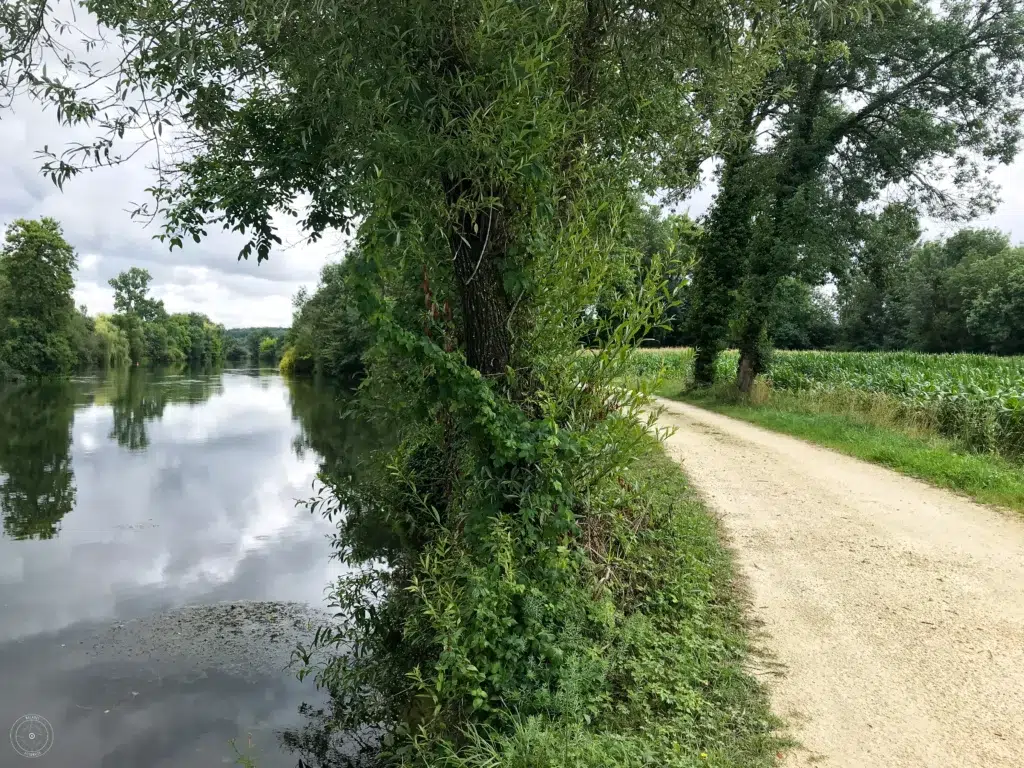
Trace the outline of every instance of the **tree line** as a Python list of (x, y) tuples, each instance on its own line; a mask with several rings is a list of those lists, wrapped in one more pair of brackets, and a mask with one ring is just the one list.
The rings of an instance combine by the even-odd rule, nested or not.
[(5, 244), (0, 251), (0, 377), (64, 377), (75, 371), (116, 368), (131, 365), (210, 365), (224, 361), (223, 328), (201, 313), (168, 314), (162, 301), (152, 299), (149, 293), (151, 274), (135, 266), (108, 281), (114, 293), (115, 313), (90, 316), (84, 306), (76, 307), (73, 300), (74, 274), (78, 262), (73, 247), (65, 240), (59, 223), (50, 217), (37, 220), (17, 220), (7, 228)]
[[(964, 228), (947, 237), (923, 240), (916, 212), (904, 205), (889, 205), (877, 213), (862, 213), (858, 238), (842, 245), (842, 251), (828, 255), (824, 282), (813, 284), (791, 274), (780, 279), (773, 296), (771, 342), (779, 349), (830, 349), (856, 351), (907, 350), (937, 353), (961, 352), (1009, 355), (1024, 354), (1024, 247), (1012, 246), (1006, 234), (990, 229)], [(638, 246), (648, 251), (667, 250), (673, 237), (676, 252), (686, 255), (674, 277), (677, 286), (673, 308), (662, 327), (654, 329), (644, 344), (650, 346), (695, 346), (701, 342), (699, 306), (695, 300), (694, 273), (700, 270), (696, 260), (702, 228), (685, 217), (661, 217), (652, 209), (648, 235)], [(724, 345), (740, 346), (742, 316), (736, 303), (726, 321)]]
[(248, 362), (254, 365), (261, 364), (276, 365), (284, 354), (286, 327), (246, 327), (227, 329), (224, 334), (225, 358), (232, 363)]

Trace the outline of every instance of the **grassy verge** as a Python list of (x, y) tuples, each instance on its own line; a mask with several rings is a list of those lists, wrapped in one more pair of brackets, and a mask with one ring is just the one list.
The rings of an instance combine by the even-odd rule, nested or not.
[(684, 391), (681, 381), (670, 381), (660, 386), (658, 394), (694, 404), (780, 432), (792, 435), (889, 468), (966, 495), (980, 502), (997, 505), (1024, 512), (1024, 467), (992, 453), (975, 453), (954, 441), (938, 436), (927, 422), (889, 398), (841, 391), (831, 393), (777, 391), (762, 387), (749, 398), (740, 398), (730, 386), (701, 391)]
[(559, 720), (534, 718), (520, 722), (509, 735), (471, 731), (468, 749), (444, 764), (447, 768), (595, 768), (629, 768), (653, 765), (686, 768), (766, 768), (777, 765), (779, 754), (788, 744), (779, 736), (779, 722), (771, 713), (765, 692), (748, 672), (749, 646), (729, 552), (723, 546), (715, 519), (692, 490), (680, 469), (653, 441), (648, 451), (619, 481), (625, 536), (606, 531), (598, 536), (611, 544), (595, 557), (620, 613), (612, 638), (604, 653), (606, 698), (588, 727)]
[[(652, 438), (629, 468), (608, 478), (601, 506), (606, 512), (583, 522), (582, 537), (593, 567), (593, 609), (608, 624), (604, 643), (578, 662), (580, 680), (598, 670), (602, 681), (597, 694), (582, 695), (570, 684), (559, 689), (549, 715), (511, 716), (507, 729), (467, 726), (445, 754), (430, 753), (429, 759), (385, 763), (451, 768), (773, 768), (789, 744), (781, 735), (764, 690), (749, 672), (751, 649), (730, 553), (723, 544), (717, 521), (692, 489), (680, 468)], [(236, 750), (236, 765), (260, 766), (260, 758)], [(340, 767), (349, 763), (328, 757), (309, 764)], [(320, 744), (321, 733), (306, 734)]]

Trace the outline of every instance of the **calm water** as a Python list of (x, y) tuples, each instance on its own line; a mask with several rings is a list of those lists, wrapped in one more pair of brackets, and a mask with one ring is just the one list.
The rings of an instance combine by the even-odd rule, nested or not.
[[(234, 763), (231, 740), (256, 757), (259, 767), (294, 766), (297, 758), (278, 747), (277, 732), (299, 723), (298, 705), (319, 700), (313, 688), (282, 669), (295, 638), (308, 630), (311, 618), (291, 601), (324, 608), (324, 589), (339, 570), (328, 558), (330, 525), (294, 503), (309, 496), (320, 456), (303, 444), (310, 414), (329, 413), (334, 398), (307, 385), (290, 384), (275, 374), (243, 371), (210, 374), (160, 375), (134, 371), (104, 378), (82, 378), (63, 384), (0, 386), (0, 682), (0, 766), (216, 766)], [(23, 715), (41, 715), (52, 725), (53, 747), (36, 759), (23, 758), (7, 740), (7, 732)], [(23, 720), (16, 735), (24, 745), (48, 738), (41, 726)]]

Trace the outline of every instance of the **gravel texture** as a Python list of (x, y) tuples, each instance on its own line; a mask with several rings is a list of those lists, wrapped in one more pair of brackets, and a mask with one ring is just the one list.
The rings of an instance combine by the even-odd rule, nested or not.
[(1018, 768), (1024, 765), (1024, 519), (1010, 512), (988, 508), (891, 471), (679, 402), (659, 401), (664, 409), (659, 423), (677, 429), (665, 444), (712, 508), (720, 514), (747, 588), (764, 655), (759, 665), (778, 713), (786, 719), (801, 747), (786, 755), (786, 765), (825, 768), (905, 767)]

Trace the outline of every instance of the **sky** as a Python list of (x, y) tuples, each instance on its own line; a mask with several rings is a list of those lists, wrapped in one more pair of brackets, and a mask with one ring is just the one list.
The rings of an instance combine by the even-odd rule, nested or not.
[(20, 99), (11, 110), (0, 111), (0, 225), (4, 228), (16, 219), (50, 216), (62, 223), (65, 237), (78, 254), (75, 296), (76, 304), (85, 304), (90, 314), (113, 311), (113, 294), (107, 280), (135, 265), (152, 273), (151, 295), (163, 300), (169, 313), (199, 311), (227, 327), (286, 326), (291, 324), (292, 298), (301, 286), (315, 287), (322, 265), (341, 259), (347, 242), (340, 236), (328, 236), (314, 244), (306, 243), (292, 218), (284, 217), (278, 223), (284, 244), (261, 264), (236, 258), (245, 238), (216, 230), (198, 244), (188, 240), (183, 249), (170, 250), (152, 237), (160, 232), (159, 221), (148, 225), (132, 218), (129, 211), (139, 203), (150, 201), (144, 189), (154, 183), (153, 156), (143, 152), (124, 165), (106, 168), (66, 181), (63, 192), (39, 172), (42, 162), (35, 154), (47, 144), (52, 148), (63, 146), (69, 139), (68, 131), (59, 127), (52, 112), (44, 113), (38, 105)]
[[(18, 218), (55, 217), (63, 226), (65, 237), (78, 252), (75, 299), (92, 314), (113, 311), (113, 296), (107, 280), (133, 266), (145, 268), (153, 275), (152, 296), (163, 300), (168, 312), (202, 312), (227, 327), (291, 325), (292, 298), (301, 286), (314, 287), (323, 264), (342, 259), (347, 243), (341, 235), (327, 236), (313, 244), (307, 243), (292, 218), (277, 221), (284, 245), (273, 251), (269, 260), (257, 266), (255, 259), (239, 261), (237, 255), (245, 240), (240, 236), (215, 230), (199, 244), (187, 241), (183, 250), (168, 251), (167, 246), (153, 239), (160, 225), (132, 220), (129, 210), (148, 199), (145, 189), (154, 182), (154, 152), (141, 152), (122, 166), (106, 168), (67, 181), (62, 192), (39, 172), (42, 161), (35, 154), (44, 146), (63, 147), (73, 136), (58, 125), (53, 112), (45, 112), (36, 104), (21, 98), (11, 109), (0, 110), (0, 227)], [(1008, 233), (1015, 244), (1024, 240), (1024, 158), (1009, 167), (1000, 167), (995, 174), (1003, 200), (994, 214), (971, 225), (994, 227)], [(674, 209), (697, 217), (704, 213), (714, 196), (714, 185), (711, 181)], [(924, 222), (926, 235), (935, 237), (956, 229), (938, 222)]]

